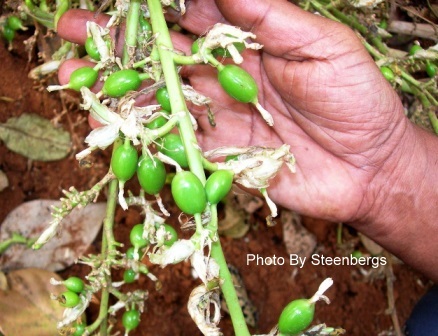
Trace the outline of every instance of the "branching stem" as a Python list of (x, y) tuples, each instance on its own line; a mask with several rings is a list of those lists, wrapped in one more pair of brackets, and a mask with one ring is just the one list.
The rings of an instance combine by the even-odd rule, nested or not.
[[(153, 32), (156, 37), (156, 41), (157, 47), (167, 88), (169, 94), (172, 113), (177, 113), (183, 111), (187, 112), (179, 118), (179, 130), (186, 152), (190, 169), (204, 184), (206, 182), (202, 156), (200, 152), (182, 91), (181, 83), (174, 60), (173, 47), (169, 32), (164, 16), (160, 0), (147, 0)], [(235, 331), (235, 336), (249, 336), (250, 334), (247, 327), (225, 259), (219, 240), (212, 243), (211, 257), (214, 258), (220, 267), (220, 277), (222, 281), (221, 287), (229, 310)], [(196, 215), (197, 233), (203, 228), (200, 219), (200, 215)], [(217, 214), (213, 208), (212, 220), (217, 222)], [(214, 64), (220, 67), (222, 64)]]

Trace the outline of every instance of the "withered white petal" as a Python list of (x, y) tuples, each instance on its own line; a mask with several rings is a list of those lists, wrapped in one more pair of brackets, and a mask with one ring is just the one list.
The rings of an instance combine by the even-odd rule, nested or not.
[(254, 188), (259, 189), (269, 187), (269, 180), (275, 176), (285, 162), (291, 172), (295, 172), (295, 159), (289, 150), (289, 145), (283, 145), (277, 149), (260, 147), (235, 148), (230, 149), (220, 148), (207, 152), (206, 155), (208, 158), (212, 158), (229, 155), (238, 155), (237, 159), (221, 163), (217, 163), (218, 169), (228, 169), (233, 171), (235, 175), (235, 181), (248, 188)]
[(109, 124), (109, 125), (97, 128), (90, 132), (90, 134), (86, 137), (85, 142), (91, 147), (98, 147), (102, 149), (107, 147), (113, 143), (117, 138), (119, 134), (120, 125), (114, 124)]
[(100, 57), (101, 63), (105, 63), (113, 60), (114, 56), (112, 50), (108, 47), (103, 38), (104, 36), (109, 34), (109, 28), (104, 28), (100, 26), (94, 22), (88, 20), (87, 25), (87, 31), (89, 36), (91, 36), (98, 50)]
[(136, 117), (135, 113), (131, 112), (128, 116), (123, 122), (120, 128), (120, 129), (124, 135), (132, 141), (134, 145), (138, 145), (139, 144), (138, 137), (142, 130), (143, 129), (139, 129), (140, 124), (137, 123)]
[(204, 255), (202, 250), (196, 250), (191, 257), (191, 263), (197, 275), (203, 282), (205, 284), (211, 280), (219, 278), (219, 266), (214, 259)]
[(169, 248), (162, 247), (157, 253), (153, 254), (151, 253), (149, 256), (152, 263), (161, 265), (163, 267), (169, 264), (175, 264), (187, 259), (192, 255), (195, 250), (195, 246), (191, 240), (178, 240)]
[(211, 99), (203, 95), (195, 90), (192, 86), (188, 85), (182, 85), (182, 91), (185, 98), (190, 101), (194, 104), (198, 106), (206, 105), (211, 103)]

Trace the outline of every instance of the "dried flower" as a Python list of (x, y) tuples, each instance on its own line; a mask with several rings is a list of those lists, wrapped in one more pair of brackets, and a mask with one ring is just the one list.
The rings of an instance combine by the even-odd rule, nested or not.
[(266, 189), (269, 185), (269, 180), (274, 178), (285, 162), (291, 172), (295, 174), (295, 159), (292, 153), (290, 153), (290, 146), (285, 144), (277, 149), (261, 147), (248, 147), (244, 148), (234, 147), (222, 147), (206, 152), (205, 155), (209, 159), (231, 155), (237, 155), (236, 159), (221, 163), (217, 163), (217, 168), (232, 170), (235, 175), (235, 181), (246, 187), (260, 190), (266, 200), (271, 212), (271, 217), (277, 217), (277, 208), (270, 198)]
[(235, 181), (248, 188), (254, 188), (256, 189), (267, 188), (269, 185), (268, 181), (276, 175), (285, 162), (291, 172), (295, 173), (295, 159), (293, 155), (289, 150), (290, 146), (285, 144), (278, 148), (252, 147), (222, 147), (206, 152), (205, 155), (209, 159), (231, 155), (237, 155), (236, 159), (221, 163), (217, 163), (218, 169), (225, 169), (232, 170), (235, 175)]
[[(190, 295), (188, 303), (188, 312), (202, 333), (207, 336), (221, 336), (223, 335), (217, 325), (220, 323), (220, 302), (218, 290), (216, 289), (210, 291), (203, 285), (199, 286), (194, 288)], [(212, 307), (214, 310), (212, 315), (211, 311)]]
[(190, 240), (178, 240), (169, 248), (163, 246), (155, 253), (150, 253), (149, 255), (150, 261), (154, 264), (158, 264), (164, 267), (170, 264), (174, 264), (178, 263), (187, 259), (194, 253), (195, 249), (195, 244)]
[(208, 63), (207, 54), (208, 54), (207, 49), (212, 50), (220, 47), (228, 50), (235, 64), (239, 64), (243, 62), (243, 59), (239, 52), (233, 43), (243, 43), (246, 48), (257, 50), (262, 48), (263, 46), (257, 43), (250, 43), (245, 40), (249, 38), (253, 39), (257, 37), (251, 32), (243, 32), (240, 28), (233, 26), (220, 23), (216, 23), (213, 27), (207, 34), (204, 41), (200, 46), (199, 53), (201, 55), (203, 63)]
[(87, 25), (87, 35), (92, 38), (95, 45), (98, 50), (100, 57), (100, 61), (104, 66), (108, 63), (115, 63), (114, 52), (111, 47), (110, 49), (104, 39), (104, 36), (109, 35), (109, 28), (104, 28), (100, 26), (94, 22), (88, 20)]
[(145, 131), (143, 125), (144, 117), (152, 114), (153, 111), (157, 109), (160, 105), (153, 105), (141, 108), (134, 106), (134, 99), (124, 102), (122, 109), (122, 113), (118, 114), (100, 102), (96, 95), (84, 86), (81, 91), (84, 102), (81, 106), (84, 109), (89, 110), (92, 117), (104, 126), (95, 129), (86, 137), (85, 141), (90, 147), (76, 155), (76, 159), (82, 159), (89, 154), (92, 149), (99, 148), (104, 149), (113, 143), (118, 137), (120, 131), (137, 146), (140, 143), (138, 139)]
[(191, 257), (191, 264), (199, 278), (206, 284), (211, 281), (219, 278), (219, 266), (216, 261), (208, 256), (204, 256), (203, 251), (195, 251)]
[(58, 330), (72, 323), (80, 318), (85, 311), (88, 306), (90, 302), (92, 297), (92, 293), (88, 291), (84, 292), (86, 293), (83, 293), (79, 296), (81, 300), (79, 304), (72, 308), (66, 308), (63, 313), (63, 320), (59, 322), (58, 322), (57, 326)]

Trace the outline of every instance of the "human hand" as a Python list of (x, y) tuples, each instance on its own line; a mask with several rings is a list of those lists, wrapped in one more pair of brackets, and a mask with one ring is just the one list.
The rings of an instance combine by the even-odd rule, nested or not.
[[(352, 31), (340, 24), (303, 11), (286, 1), (277, 0), (265, 1), (220, 1), (204, 0), (187, 2), (187, 14), (181, 18), (175, 18), (182, 27), (197, 34), (205, 33), (210, 26), (219, 21), (224, 21), (255, 33), (258, 42), (264, 45), (262, 53), (246, 51), (244, 66), (255, 78), (259, 85), (259, 101), (273, 116), (275, 124), (273, 128), (268, 126), (253, 107), (234, 101), (219, 87), (215, 70), (207, 66), (186, 66), (182, 73), (194, 88), (214, 100), (212, 106), (218, 127), (212, 128), (204, 111), (194, 105), (190, 110), (197, 118), (200, 126), (199, 141), (204, 150), (227, 145), (246, 146), (257, 145), (278, 147), (284, 143), (290, 144), (297, 161), (298, 170), (295, 175), (281, 174), (272, 182), (269, 191), (273, 200), (282, 205), (312, 216), (338, 221), (355, 221), (366, 215), (375, 200), (368, 193), (369, 185), (386, 163), (400, 141), (407, 124), (399, 99)], [(85, 22), (93, 19), (92, 13), (81, 11), (70, 11), (60, 19), (58, 28), (60, 36), (77, 43), (83, 43), (86, 37)], [(65, 63), (59, 73), (61, 83), (66, 83), (70, 73), (81, 61), (76, 60)], [(192, 41), (184, 36), (174, 35), (175, 48), (188, 52)], [(98, 16), (97, 21), (104, 25), (106, 17)]]

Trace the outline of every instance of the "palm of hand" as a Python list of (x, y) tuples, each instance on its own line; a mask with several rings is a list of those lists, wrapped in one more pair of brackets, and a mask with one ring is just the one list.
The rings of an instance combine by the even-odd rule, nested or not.
[[(269, 127), (259, 115), (255, 108), (232, 100), (219, 86), (215, 70), (205, 66), (187, 67), (181, 74), (190, 81), (193, 88), (213, 99), (212, 110), (215, 114), (217, 127), (210, 127), (206, 114), (194, 106), (190, 110), (198, 119), (200, 127), (199, 138), (201, 147), (205, 150), (227, 145), (244, 146), (260, 145), (277, 148), (286, 142), (297, 159), (298, 171), (293, 175), (287, 173), (281, 174), (271, 183), (270, 194), (276, 202), (305, 214), (338, 221), (356, 220), (366, 212), (368, 205), (363, 203), (368, 185), (396, 144), (389, 136), (402, 117), (393, 111), (400, 108), (396, 94), (385, 81), (357, 39), (353, 38), (352, 33), (337, 25), (327, 30), (327, 21), (317, 23), (324, 31), (314, 31), (303, 41), (283, 40), (268, 30), (264, 37), (262, 28), (266, 28), (270, 16), (279, 13), (256, 14), (251, 22), (255, 30), (262, 30), (261, 39), (266, 51), (262, 53), (246, 52), (244, 66), (255, 78), (259, 84), (259, 102), (274, 116), (274, 128)], [(223, 19), (219, 11), (212, 9), (213, 1), (194, 1), (189, 3), (197, 16), (185, 16), (179, 23), (187, 29), (199, 34), (208, 26)], [(219, 8), (232, 19), (232, 6), (226, 1), (218, 1)], [(176, 42), (182, 50), (189, 49), (190, 40), (179, 37)], [(294, 6), (278, 1), (278, 5), (297, 10)], [(312, 16), (309, 20), (325, 20)], [(222, 8), (220, 3), (226, 3), (227, 9)], [(309, 26), (315, 26), (315, 22), (309, 22)]]
[[(273, 115), (275, 126), (270, 128), (259, 115), (256, 109), (250, 105), (235, 102), (219, 87), (214, 69), (197, 66), (185, 72), (193, 87), (213, 99), (212, 109), (215, 114), (217, 127), (210, 126), (205, 111), (192, 110), (198, 118), (201, 130), (199, 134), (200, 143), (205, 150), (227, 145), (246, 146), (260, 145), (277, 148), (284, 143), (291, 145), (291, 150), (297, 158), (298, 172), (293, 176), (285, 172), (273, 181), (270, 190), (272, 198), (283, 205), (314, 216), (337, 220), (352, 220), (358, 213), (368, 185), (376, 172), (371, 167), (380, 165), (386, 156), (376, 154), (386, 131), (392, 127), (393, 119), (385, 118), (382, 123), (372, 122), (382, 110), (376, 107), (382, 96), (392, 92), (367, 55), (357, 58), (368, 62), (353, 65), (356, 57), (354, 50), (343, 57), (335, 58), (329, 62), (315, 59), (297, 62), (276, 57), (248, 52), (245, 58), (244, 66), (256, 79), (259, 84), (259, 101)], [(360, 76), (346, 76), (342, 74), (344, 65), (349, 63)], [(389, 106), (386, 112), (390, 114), (395, 106)], [(397, 101), (395, 95), (388, 100)], [(364, 95), (354, 97), (355, 93)]]

